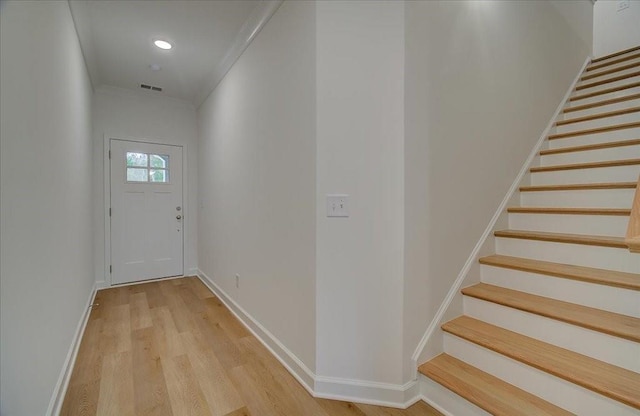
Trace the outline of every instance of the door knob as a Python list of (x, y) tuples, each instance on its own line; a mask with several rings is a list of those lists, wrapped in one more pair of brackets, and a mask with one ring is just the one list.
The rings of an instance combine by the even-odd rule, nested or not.
[(177, 215), (176, 218), (178, 220), (182, 219), (182, 216), (181, 215)]

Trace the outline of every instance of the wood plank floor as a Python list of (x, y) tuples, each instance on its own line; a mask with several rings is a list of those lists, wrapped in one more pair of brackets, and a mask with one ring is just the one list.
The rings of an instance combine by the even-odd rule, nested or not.
[(207, 288), (196, 276), (101, 290), (97, 293), (95, 303), (100, 304), (92, 310), (63, 405), (61, 415), (152, 415), (281, 416), (435, 416), (441, 414), (422, 402), (404, 410), (313, 398)]

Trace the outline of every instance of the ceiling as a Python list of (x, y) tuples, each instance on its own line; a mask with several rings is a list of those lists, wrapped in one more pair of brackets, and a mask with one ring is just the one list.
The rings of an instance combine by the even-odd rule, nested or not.
[[(201, 104), (279, 6), (281, 1), (259, 0), (69, 0), (71, 10), (92, 83), (95, 88), (105, 85), (131, 89), (151, 95), (162, 95), (186, 100), (197, 106)], [(157, 39), (167, 40), (173, 44), (173, 49), (166, 51), (155, 47), (152, 42)], [(141, 89), (140, 84), (162, 87), (162, 92)], [(154, 72), (150, 66), (156, 64), (162, 68)]]

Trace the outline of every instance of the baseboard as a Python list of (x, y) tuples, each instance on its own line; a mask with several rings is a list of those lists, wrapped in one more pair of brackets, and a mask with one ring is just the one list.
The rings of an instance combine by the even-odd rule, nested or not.
[(313, 397), (320, 398), (346, 401), (405, 409), (420, 400), (420, 387), (417, 381), (411, 381), (403, 385), (317, 376), (277, 338), (238, 304), (208, 276), (199, 269), (197, 276), (226, 306), (243, 324), (272, 354)]
[(285, 346), (269, 331), (238, 304), (208, 276), (199, 269), (197, 275), (200, 279), (226, 306), (243, 324), (280, 362), (311, 395), (315, 394), (313, 390), (315, 375), (302, 361)]
[(47, 410), (46, 415), (51, 416), (59, 415), (70, 380), (77, 356), (81, 340), (87, 325), (91, 309), (97, 290), (97, 281), (92, 289), (86, 305), (85, 304), (84, 312), (79, 322), (58, 380), (55, 387)]
[(479, 240), (467, 259), (464, 265), (428, 327), (420, 342), (416, 348), (412, 356), (412, 366), (416, 371), (413, 378), (417, 378), (417, 368), (420, 362), (423, 359), (422, 354), (428, 342), (442, 322), (444, 316), (454, 299), (459, 293), (464, 282), (467, 278), (471, 267), (477, 262), (482, 247), (486, 244), (487, 240), (492, 234), (500, 217), (502, 216), (509, 202), (514, 196), (533, 162), (541, 149), (555, 122), (564, 107), (591, 58), (587, 57), (554, 113), (522, 167)]

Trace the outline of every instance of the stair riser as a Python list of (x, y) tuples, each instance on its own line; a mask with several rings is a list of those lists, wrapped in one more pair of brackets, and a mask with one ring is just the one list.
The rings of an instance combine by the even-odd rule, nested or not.
[(520, 192), (522, 206), (543, 207), (577, 207), (594, 208), (598, 207), (605, 208), (631, 208), (635, 189), (603, 189), (600, 190), (551, 191), (527, 192)]
[(640, 268), (640, 255), (630, 253), (627, 249), (552, 242), (510, 238), (496, 238), (496, 253), (504, 255), (518, 257), (530, 258), (545, 261), (578, 265), (589, 267), (614, 270), (633, 273), (637, 273)]
[(640, 303), (638, 299), (640, 292), (632, 290), (552, 276), (487, 265), (481, 265), (481, 281), (493, 285), (559, 300), (640, 318)]
[(561, 113), (561, 115), (558, 119), (558, 121), (563, 120), (568, 120), (588, 116), (614, 111), (626, 109), (640, 106), (640, 99), (634, 99), (611, 104), (603, 105), (595, 107), (582, 110), (569, 112), (565, 113)]
[(610, 62), (625, 58), (626, 57), (638, 55), (639, 51), (635, 51), (627, 55), (623, 55), (598, 62), (594, 63), (590, 63), (587, 67), (587, 69), (594, 66), (598, 66), (608, 64), (608, 65), (598, 69), (584, 72), (587, 74), (596, 73), (610, 69), (617, 68), (629, 64), (633, 62), (639, 62), (640, 58), (628, 59), (619, 63), (614, 64), (610, 64)]
[(421, 388), (421, 392), (424, 397), (428, 397), (431, 401), (431, 405), (437, 408), (445, 409), (449, 412), (444, 416), (491, 416), (491, 414), (485, 411), (468, 401), (463, 399), (455, 393), (431, 379), (421, 374), (420, 373), (419, 378)]
[[(572, 97), (576, 96), (595, 92), (626, 85), (631, 83), (640, 82), (640, 76), (637, 75), (632, 77), (617, 81), (609, 82), (599, 85), (578, 90), (573, 93)], [(616, 77), (618, 75), (611, 76), (605, 77), (601, 80), (596, 80), (597, 82), (608, 79)], [(590, 82), (585, 84), (591, 84)], [(637, 70), (633, 73), (638, 72)]]
[[(640, 87), (637, 86), (613, 92), (597, 95), (593, 97), (584, 98), (575, 100), (568, 101), (568, 107), (576, 106), (594, 103), (611, 99), (630, 95), (640, 93)], [(572, 96), (578, 96), (583, 94), (575, 94)], [(632, 85), (632, 82), (627, 83)]]
[(531, 174), (531, 185), (557, 185), (579, 183), (595, 183), (618, 182), (632, 182), (637, 181), (640, 173), (640, 164), (636, 165), (620, 166), (567, 170), (553, 171), (535, 172)]
[(562, 133), (577, 131), (588, 129), (604, 127), (621, 124), (640, 121), (640, 111), (632, 113), (591, 120), (561, 125), (555, 127), (555, 133), (561, 134)]
[(459, 338), (445, 332), (444, 337), (444, 351), (450, 355), (461, 360), (543, 399), (578, 415), (585, 416), (599, 416), (608, 415), (625, 416), (638, 415), (637, 411), (627, 406), (561, 379)]
[(551, 149), (563, 148), (613, 142), (640, 138), (640, 127), (633, 127), (597, 133), (593, 133), (566, 137), (548, 140), (548, 148)]
[(640, 371), (640, 362), (637, 358), (638, 344), (630, 341), (555, 320), (474, 298), (464, 296), (464, 314), (491, 324), (588, 356), (610, 364), (625, 368), (636, 372)]
[(510, 229), (578, 234), (604, 235), (621, 236), (625, 235), (629, 220), (629, 216), (595, 215), (559, 214), (508, 213)]
[[(623, 70), (616, 71), (616, 72), (604, 75), (597, 76), (583, 81), (578, 82), (577, 87), (595, 82), (597, 82), (608, 79), (629, 74), (636, 73), (640, 70), (640, 66), (636, 66), (631, 68)], [(611, 68), (603, 68), (600, 70), (592, 73), (588, 73), (584, 74), (590, 76), (594, 74), (600, 73), (606, 70), (608, 70)], [(618, 65), (618, 67), (625, 66), (633, 63), (629, 61), (624, 64), (626, 65)]]
[(541, 155), (540, 166), (552, 166), (557, 165), (607, 161), (612, 160), (635, 159), (640, 159), (640, 144), (636, 145), (615, 147), (593, 150), (572, 152), (544, 155)]

